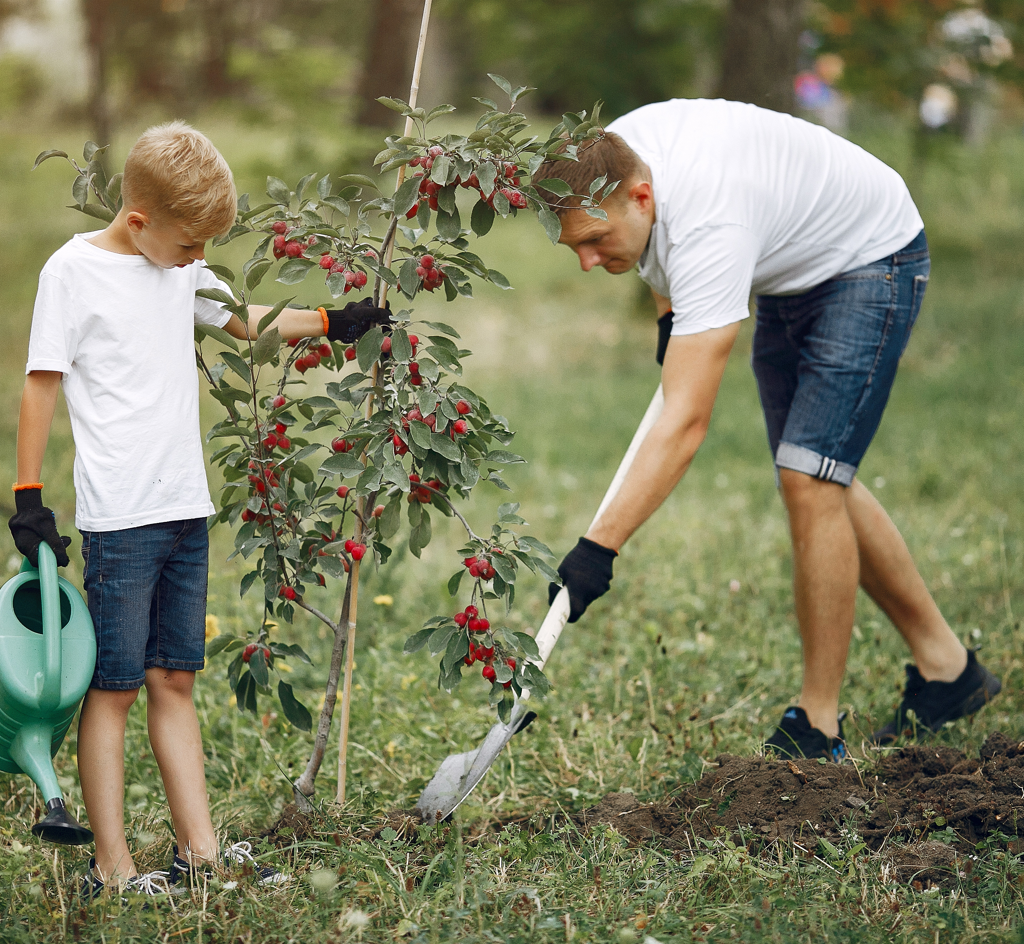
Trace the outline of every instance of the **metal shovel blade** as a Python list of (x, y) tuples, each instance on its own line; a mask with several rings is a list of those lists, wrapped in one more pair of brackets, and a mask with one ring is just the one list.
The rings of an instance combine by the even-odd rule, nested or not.
[(435, 824), (447, 818), (466, 798), (479, 783), (511, 737), (531, 723), (537, 715), (528, 709), (522, 701), (514, 706), (508, 723), (498, 722), (491, 729), (479, 747), (472, 751), (449, 755), (443, 762), (420, 796), (416, 808), (425, 823)]
[[(445, 819), (460, 805), (483, 778), (494, 761), (514, 734), (526, 727), (537, 715), (526, 707), (530, 692), (524, 688), (523, 695), (514, 706), (508, 723), (497, 722), (476, 750), (447, 756), (419, 798), (416, 808), (426, 823), (436, 823)], [(594, 517), (595, 523), (618, 492), (646, 436), (661, 414), (665, 402), (660, 384)], [(543, 668), (562, 632), (570, 614), (569, 594), (564, 586), (555, 597), (535, 637), (540, 658), (531, 661), (539, 668)]]

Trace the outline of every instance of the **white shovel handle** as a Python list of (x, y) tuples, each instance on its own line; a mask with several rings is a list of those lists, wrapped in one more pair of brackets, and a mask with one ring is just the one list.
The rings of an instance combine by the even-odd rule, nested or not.
[[(620, 489), (642, 443), (661, 414), (664, 404), (663, 389), (659, 385), (596, 513), (591, 525), (597, 522)], [(546, 616), (535, 637), (539, 652), (539, 659), (531, 661), (539, 668), (543, 668), (557, 642), (570, 614), (569, 591), (563, 586), (552, 603)], [(523, 690), (523, 698), (528, 697), (528, 690)]]

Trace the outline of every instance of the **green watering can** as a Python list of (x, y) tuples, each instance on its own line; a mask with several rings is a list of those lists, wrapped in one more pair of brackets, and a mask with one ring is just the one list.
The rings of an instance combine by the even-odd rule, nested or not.
[(66, 811), (51, 759), (58, 751), (93, 676), (96, 656), (96, 643), (92, 621), (83, 598), (71, 583), (58, 576), (56, 560), (48, 544), (39, 544), (38, 569), (25, 559), (18, 574), (0, 588), (0, 771), (28, 774), (39, 787), (46, 802), (47, 814), (31, 831), (46, 841), (75, 846), (93, 841), (93, 833), (83, 827)]

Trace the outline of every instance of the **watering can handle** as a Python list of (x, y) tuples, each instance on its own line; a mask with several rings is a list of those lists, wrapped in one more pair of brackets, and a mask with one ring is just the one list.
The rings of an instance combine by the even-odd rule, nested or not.
[(40, 708), (47, 711), (55, 710), (59, 705), (61, 697), (62, 652), (60, 598), (56, 558), (52, 550), (45, 542), (41, 542), (38, 549), (38, 568), (40, 587), (44, 653), (43, 682), (39, 700)]

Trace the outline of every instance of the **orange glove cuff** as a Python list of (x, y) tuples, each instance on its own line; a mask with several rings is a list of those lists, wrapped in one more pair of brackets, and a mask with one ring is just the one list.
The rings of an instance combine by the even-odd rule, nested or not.
[(329, 327), (329, 319), (325, 308), (319, 307), (317, 310), (322, 319), (323, 329), (323, 333), (326, 337), (328, 333)]
[(41, 490), (43, 487), (43, 483), (35, 483), (17, 484), (17, 483), (12, 486), (12, 491), (16, 492), (26, 490), (37, 489)]

